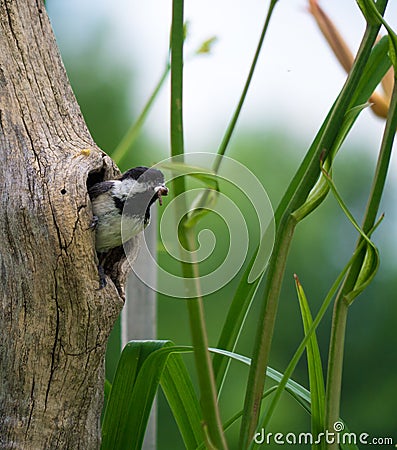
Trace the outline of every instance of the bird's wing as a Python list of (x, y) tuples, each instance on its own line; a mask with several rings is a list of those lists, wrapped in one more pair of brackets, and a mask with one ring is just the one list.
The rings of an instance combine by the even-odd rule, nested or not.
[(114, 183), (113, 181), (106, 181), (98, 183), (97, 183), (90, 188), (89, 188), (88, 192), (91, 199), (92, 200), (96, 198), (100, 195), (105, 193), (108, 191), (113, 187)]

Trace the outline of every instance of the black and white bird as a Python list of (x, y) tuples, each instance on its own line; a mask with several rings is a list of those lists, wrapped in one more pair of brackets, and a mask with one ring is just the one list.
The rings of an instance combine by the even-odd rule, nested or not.
[(116, 247), (120, 246), (142, 231), (150, 222), (150, 207), (158, 200), (161, 206), (162, 202), (162, 196), (168, 195), (168, 190), (164, 183), (164, 175), (160, 170), (140, 166), (128, 170), (117, 179), (100, 182), (93, 185), (88, 191), (92, 205), (93, 217), (92, 226), (95, 230), (96, 237), (95, 244), (101, 262), (101, 255)]

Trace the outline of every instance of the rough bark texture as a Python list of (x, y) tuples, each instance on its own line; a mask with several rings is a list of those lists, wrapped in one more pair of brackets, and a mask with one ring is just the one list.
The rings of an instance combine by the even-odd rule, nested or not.
[(89, 228), (92, 214), (86, 184), (112, 177), (116, 169), (109, 158), (97, 148), (87, 129), (69, 84), (44, 7), (41, 0), (0, 0), (0, 302), (0, 448), (37, 449), (93, 449), (99, 447), (100, 439), (99, 423), (103, 396), (103, 363), (106, 343), (111, 328), (122, 306), (120, 272), (114, 275), (118, 289), (110, 281), (105, 289), (99, 290), (93, 232)]

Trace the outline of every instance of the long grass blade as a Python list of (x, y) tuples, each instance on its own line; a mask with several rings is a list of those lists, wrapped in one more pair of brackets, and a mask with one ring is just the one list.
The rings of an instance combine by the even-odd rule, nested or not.
[[(339, 130), (338, 147), (342, 144), (345, 137), (363, 108), (359, 105), (364, 105), (389, 68), (391, 63), (387, 53), (388, 49), (388, 40), (385, 36), (374, 47), (369, 58), (358, 87), (353, 96), (348, 115), (344, 120), (343, 135)], [(260, 279), (255, 280), (252, 284), (248, 281), (253, 262), (256, 256), (256, 251), (242, 276), (234, 296), (216, 347), (234, 351), (247, 314), (259, 285)], [(332, 109), (323, 124), (299, 169), (290, 184), (276, 212), (276, 223), (278, 223), (300, 181), (304, 177), (308, 167), (318, 147), (333, 111)], [(227, 372), (228, 361), (215, 354), (213, 361), (216, 380), (218, 389), (223, 385), (224, 378)], [(323, 178), (323, 183), (327, 188), (327, 184)], [(320, 204), (323, 199), (320, 194)], [(315, 203), (314, 207), (319, 206)]]
[[(283, 391), (288, 381), (291, 377), (304, 351), (309, 340), (321, 321), (344, 278), (353, 264), (360, 256), (360, 254), (364, 247), (365, 242), (361, 242), (352, 256), (332, 285), (319, 310), (314, 320), (289, 363), (280, 381), (277, 389), (265, 414), (260, 427), (266, 429), (273, 414)], [(373, 233), (383, 218), (381, 218), (370, 231), (367, 236), (369, 236)]]
[(202, 415), (197, 397), (189, 375), (183, 360), (179, 354), (174, 353), (170, 355), (161, 377), (160, 382), (161, 387), (166, 397), (184, 442), (186, 449), (195, 449), (204, 440), (202, 425), (201, 426)]
[[(162, 375), (170, 356), (174, 353), (192, 352), (192, 347), (177, 347), (170, 341), (131, 341), (126, 346), (121, 355), (110, 394), (104, 417), (102, 428), (102, 450), (126, 450), (133, 449), (137, 450), (141, 448), (154, 398), (160, 381), (164, 383), (166, 394), (170, 401), (171, 409), (179, 408), (176, 418), (184, 440), (190, 445), (186, 448), (195, 448), (202, 440), (200, 433), (200, 408), (191, 383), (186, 374), (186, 369), (183, 369), (181, 360), (175, 359), (170, 361), (170, 367), (162, 380)], [(175, 375), (182, 385), (174, 384), (169, 379)], [(189, 418), (186, 417), (186, 411), (189, 411)]]
[[(312, 401), (310, 392), (300, 384), (291, 379), (288, 379), (285, 386), (286, 392), (290, 394), (309, 414), (312, 414)], [(213, 353), (217, 354), (221, 357), (225, 357), (228, 359), (238, 361), (249, 366), (251, 363), (251, 359), (243, 355), (216, 348), (210, 348), (209, 350)], [(266, 375), (271, 379), (277, 383), (279, 383), (284, 379), (284, 375), (272, 368), (268, 367)], [(224, 429), (225, 431), (238, 420), (242, 416), (243, 410), (240, 410), (224, 423)], [(346, 438), (346, 443), (341, 443), (341, 450), (358, 450), (358, 447), (353, 443), (349, 443)], [(278, 389), (278, 384), (265, 391), (262, 397), (262, 400), (269, 396)], [(345, 423), (341, 420), (344, 427), (344, 433), (348, 433), (349, 431)], [(199, 446), (198, 450), (204, 449), (204, 445), (203, 444)], [(314, 441), (316, 436), (313, 433)]]
[[(373, 45), (379, 30), (379, 26), (369, 27), (365, 33), (353, 67), (339, 96), (327, 120), (327, 124), (321, 133), (321, 137), (312, 151), (312, 158), (309, 158), (307, 167), (302, 174), (302, 178), (296, 180), (296, 188), (286, 200), (285, 207), (276, 211), (276, 222), (277, 230), (273, 254), (269, 265), (267, 282), (259, 315), (254, 347), (253, 359), (247, 385), (243, 416), (240, 431), (240, 447), (244, 449), (249, 446), (255, 431), (259, 419), (260, 409), (260, 400), (263, 393), (264, 382), (263, 375), (268, 363), (280, 292), (287, 258), (295, 227), (294, 219), (291, 217), (291, 213), (302, 205), (316, 182), (320, 173), (318, 161), (323, 153), (327, 157), (337, 135), (340, 126), (346, 113), (351, 107), (351, 102), (372, 51)], [(383, 11), (387, 4), (387, 0), (378, 0), (377, 5)]]
[[(313, 332), (306, 346), (309, 380), (311, 396), (311, 432), (316, 441), (319, 435), (325, 431), (324, 421), (325, 401), (325, 383), (323, 374), (321, 357), (315, 332)], [(312, 317), (306, 296), (298, 277), (294, 274), (304, 330), (306, 335), (313, 323)], [(320, 450), (325, 448), (325, 443), (322, 439), (318, 444), (313, 444), (312, 449)]]
[(350, 305), (353, 301), (370, 283), (374, 277), (378, 269), (380, 261), (378, 249), (376, 247), (370, 239), (361, 228), (344, 202), (329, 174), (322, 168), (322, 172), (335, 198), (348, 219), (359, 233), (361, 237), (367, 244), (365, 257), (361, 269), (354, 287), (345, 297), (345, 301)]
[[(310, 392), (305, 388), (298, 383), (291, 379), (289, 379), (286, 384), (286, 390), (291, 394), (293, 394), (294, 398), (298, 397), (304, 402), (310, 406), (311, 401)], [(222, 357), (226, 357), (230, 359), (238, 361), (249, 366), (251, 365), (251, 359), (243, 355), (238, 354), (234, 352), (229, 351), (217, 348), (209, 348), (210, 352), (220, 355)], [(271, 379), (278, 383), (283, 379), (283, 374), (272, 368), (268, 366), (267, 370), (266, 375)]]
[[(150, 354), (163, 346), (164, 342), (148, 342), (144, 344), (137, 342), (130, 342), (125, 347), (120, 357), (113, 384), (110, 392), (102, 426), (102, 450), (114, 449), (115, 450), (139, 448), (139, 444), (143, 442), (144, 431), (150, 412), (152, 401), (149, 407), (143, 408), (132, 402), (136, 399), (139, 404), (142, 405), (142, 399), (148, 400), (149, 389), (153, 386), (148, 384), (143, 392), (139, 396), (136, 389), (138, 375), (145, 361)], [(138, 424), (135, 416), (139, 410), (140, 422)], [(130, 430), (134, 430), (132, 434)]]

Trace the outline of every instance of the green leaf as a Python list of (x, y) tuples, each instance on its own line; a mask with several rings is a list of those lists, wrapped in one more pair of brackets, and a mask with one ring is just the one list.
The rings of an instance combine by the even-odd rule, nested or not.
[(350, 306), (358, 295), (365, 290), (367, 286), (371, 283), (378, 270), (380, 262), (379, 253), (376, 247), (372, 245), (367, 245), (366, 251), (363, 263), (353, 290), (348, 293), (345, 297), (345, 300), (348, 304)]
[[(259, 285), (260, 277), (251, 284), (248, 278), (255, 260), (256, 260), (256, 254), (254, 254), (249, 263), (241, 279), (235, 292), (221, 331), (221, 333), (217, 344), (217, 348), (227, 351), (234, 351), (238, 339), (254, 297)], [(213, 358), (213, 362), (214, 374), (217, 386), (218, 392), (221, 391), (230, 360), (223, 358), (221, 353), (216, 353)]]
[[(324, 164), (328, 171), (332, 167), (333, 161), (344, 141), (362, 110), (369, 106), (369, 102), (364, 104), (355, 106), (348, 110), (340, 127), (338, 134), (335, 139), (333, 145)], [(327, 196), (330, 188), (323, 174), (321, 174), (317, 182), (309, 194), (304, 204), (292, 213), (293, 217), (299, 222), (317, 208)]]
[(394, 68), (397, 69), (397, 37), (395, 33), (391, 31), (387, 30), (389, 31), (389, 55), (392, 62)]
[[(311, 432), (313, 437), (317, 440), (318, 434), (325, 432), (325, 423), (324, 419), (325, 405), (325, 388), (321, 357), (315, 332), (313, 332), (306, 346), (309, 380), (311, 396)], [(306, 296), (297, 276), (294, 274), (301, 313), (305, 335), (308, 333), (313, 323), (312, 317)], [(325, 449), (325, 442), (322, 441), (318, 444), (313, 444), (312, 449)]]
[(109, 380), (107, 379), (105, 379), (104, 388), (104, 393), (105, 397), (109, 396), (110, 394), (110, 393), (112, 386)]
[(159, 379), (158, 370), (153, 375), (142, 393), (137, 392), (138, 376), (139, 372), (150, 354), (162, 347), (165, 342), (132, 342), (128, 343), (122, 352), (109, 398), (102, 427), (102, 449), (128, 449), (139, 448), (143, 440), (148, 418)]
[[(310, 396), (310, 392), (305, 388), (293, 380), (289, 379), (286, 384), (286, 389), (294, 398), (298, 397), (305, 402), (310, 405), (311, 401)], [(249, 366), (251, 365), (251, 359), (245, 356), (229, 351), (217, 348), (209, 348), (209, 351), (218, 355), (241, 362)], [(266, 375), (270, 378), (278, 383), (282, 380), (283, 374), (272, 368), (268, 366), (267, 370)]]
[[(366, 242), (362, 241), (358, 246), (351, 258), (345, 266), (332, 285), (308, 331), (306, 333), (304, 338), (299, 345), (283, 374), (276, 391), (262, 421), (261, 428), (266, 429), (273, 414), (283, 391), (291, 377), (312, 335), (315, 331), (325, 314), (329, 306), (344, 278), (347, 272), (359, 257), (361, 252), (363, 249)], [(378, 221), (368, 234), (370, 236), (381, 222)]]
[(201, 422), (201, 412), (198, 400), (184, 362), (179, 354), (171, 354), (168, 360), (161, 377), (160, 383), (169, 405), (172, 411), (185, 445), (186, 449), (195, 449), (204, 440)]
[(350, 107), (353, 108), (358, 105), (366, 103), (371, 95), (379, 84), (391, 65), (390, 59), (388, 55), (389, 44), (389, 40), (388, 36), (384, 36), (373, 48), (364, 70), (356, 91), (352, 99)]
[[(277, 229), (274, 247), (267, 273), (267, 278), (257, 322), (257, 327), (253, 355), (253, 362), (251, 367), (246, 389), (244, 411), (240, 429), (240, 447), (244, 448), (248, 446), (257, 424), (260, 412), (258, 405), (263, 392), (263, 370), (268, 364), (272, 338), (279, 298), (286, 262), (294, 231), (296, 220), (290, 215), (306, 201), (307, 197), (317, 181), (320, 173), (319, 161), (322, 155), (326, 158), (333, 146), (340, 127), (347, 112), (352, 106), (352, 99), (370, 56), (378, 31), (378, 27), (367, 27), (353, 66), (343, 87), (338, 97), (302, 163), (275, 213), (275, 220)], [(387, 0), (378, 0), (379, 7), (385, 9)], [(264, 418), (267, 422), (272, 412)]]
[(343, 143), (355, 122), (361, 112), (365, 109), (370, 106), (370, 102), (365, 103), (356, 105), (349, 108), (345, 115), (337, 136), (335, 139), (334, 144), (332, 148), (332, 156), (334, 157), (336, 153), (339, 149)]
[[(360, 113), (367, 103), (369, 98), (384, 76), (391, 65), (390, 59), (387, 54), (389, 41), (386, 35), (374, 46), (372, 50), (351, 100), (350, 106), (345, 115), (342, 123), (344, 127), (338, 128), (338, 134), (334, 141), (330, 154), (335, 153), (342, 143), (344, 139)], [(315, 156), (323, 139), (323, 136), (328, 127), (334, 111), (335, 106), (338, 102), (338, 99), (334, 104), (331, 109), (298, 170), (290, 184), (276, 211), (276, 222), (278, 223), (282, 215), (289, 203), (300, 182), (305, 176), (305, 174), (313, 160), (319, 161), (319, 158)], [(324, 186), (316, 185), (313, 189), (319, 188), (320, 192), (316, 192), (317, 199), (313, 206), (316, 207), (325, 197)], [(312, 189), (311, 193), (315, 193)], [(315, 208), (311, 208), (311, 211)]]
[[(224, 423), (223, 428), (225, 432), (228, 429), (236, 422), (240, 419), (243, 413), (243, 410), (241, 410), (236, 413), (230, 418), (226, 421)], [(272, 387), (265, 391), (262, 397), (262, 401), (276, 390), (277, 386), (272, 386)], [(205, 449), (205, 445), (203, 442), (197, 449), (197, 450), (201, 450)], [(300, 402), (300, 398), (297, 398), (299, 403)], [(309, 415), (310, 413), (310, 406), (309, 408)]]
[[(352, 98), (351, 105), (345, 115), (328, 157), (324, 163), (324, 165), (328, 171), (332, 166), (333, 160), (343, 143), (359, 115), (365, 108), (369, 106), (368, 99), (376, 88), (392, 64), (388, 55), (389, 39), (386, 35), (375, 45), (372, 51), (364, 70), (356, 91)], [(300, 221), (314, 210), (320, 205), (327, 195), (329, 191), (329, 185), (321, 174), (319, 179), (309, 194), (304, 204), (293, 213), (297, 221)]]
[[(224, 423), (224, 429), (225, 431), (229, 428), (242, 416), (243, 411), (242, 409), (236, 413)], [(274, 392), (277, 387), (278, 386), (272, 386), (271, 388), (267, 389), (264, 393), (262, 397), (262, 401), (263, 400)]]
[(368, 24), (373, 25), (383, 24), (388, 32), (389, 38), (389, 55), (393, 65), (396, 70), (397, 68), (397, 37), (392, 29), (379, 12), (375, 4), (372, 0), (357, 0), (357, 2), (364, 15), (366, 19)]
[(198, 194), (190, 206), (190, 210), (187, 215), (186, 219), (183, 223), (184, 226), (189, 228), (195, 226), (202, 218), (204, 216), (210, 212), (215, 205), (217, 201), (218, 197), (218, 191), (213, 189), (207, 189)]
[[(313, 403), (313, 397), (308, 390), (298, 383), (291, 379), (288, 379), (285, 386), (285, 390), (297, 401), (301, 404), (309, 414), (312, 414)], [(249, 366), (251, 365), (251, 359), (245, 356), (232, 352), (216, 348), (209, 348), (209, 351), (217, 355), (238, 361)], [(271, 367), (267, 367), (266, 375), (274, 381), (278, 383), (284, 379), (284, 375)], [(242, 415), (242, 409), (225, 422), (224, 427), (225, 430), (238, 420)], [(353, 444), (341, 444), (341, 450), (358, 450), (357, 446)], [(262, 400), (274, 392), (277, 388), (277, 386), (273, 386), (263, 394)], [(310, 324), (310, 311), (308, 315), (305, 307), (305, 323)], [(342, 420), (340, 421), (344, 423), (344, 429), (343, 434), (350, 431)], [(322, 383), (323, 401), (324, 399), (324, 386)], [(203, 444), (199, 448), (200, 449), (204, 448)]]
[(379, 13), (373, 1), (371, 0), (356, 0), (368, 24), (373, 25), (377, 25), (381, 23), (381, 19), (379, 17)]
[(374, 277), (378, 269), (380, 260), (378, 250), (369, 237), (365, 234), (348, 209), (329, 174), (322, 167), (322, 172), (333, 193), (338, 203), (348, 219), (353, 225), (367, 244), (365, 258), (353, 290), (346, 295), (345, 298), (349, 306), (357, 296), (367, 287)]
[(196, 54), (210, 54), (212, 50), (213, 45), (217, 42), (218, 39), (217, 36), (213, 36), (208, 39), (204, 41), (196, 51)]
[[(120, 357), (111, 391), (109, 397), (102, 426), (102, 450), (113, 449), (124, 449), (137, 448), (136, 443), (143, 441), (144, 432), (128, 426), (132, 421), (132, 419), (126, 420), (127, 416), (131, 416), (134, 411), (132, 404), (137, 375), (141, 367), (148, 354), (162, 346), (149, 344), (143, 347), (137, 343), (131, 342), (126, 345)], [(149, 416), (150, 411), (145, 415)], [(133, 434), (130, 430), (134, 430)]]
[[(115, 450), (140, 449), (143, 441), (149, 416), (157, 389), (164, 369), (170, 355), (176, 352), (192, 352), (192, 347), (177, 347), (170, 341), (130, 341), (123, 350), (116, 372), (105, 413), (102, 429), (102, 450)], [(183, 425), (186, 423), (181, 412), (177, 417), (183, 427), (183, 438), (190, 442), (196, 442), (189, 448), (195, 448), (197, 441), (196, 436), (198, 425), (188, 429)], [(168, 371), (165, 381), (173, 405), (178, 402), (177, 398), (186, 394), (189, 389), (189, 380), (184, 380), (184, 392), (177, 395), (168, 378)], [(187, 408), (190, 412), (199, 410), (196, 398), (196, 405)], [(194, 402), (192, 395), (193, 390), (190, 390), (190, 396), (185, 398), (190, 402)], [(171, 364), (171, 376), (176, 367), (181, 368), (176, 361), (177, 366)], [(197, 414), (191, 416), (190, 421), (196, 421)]]

